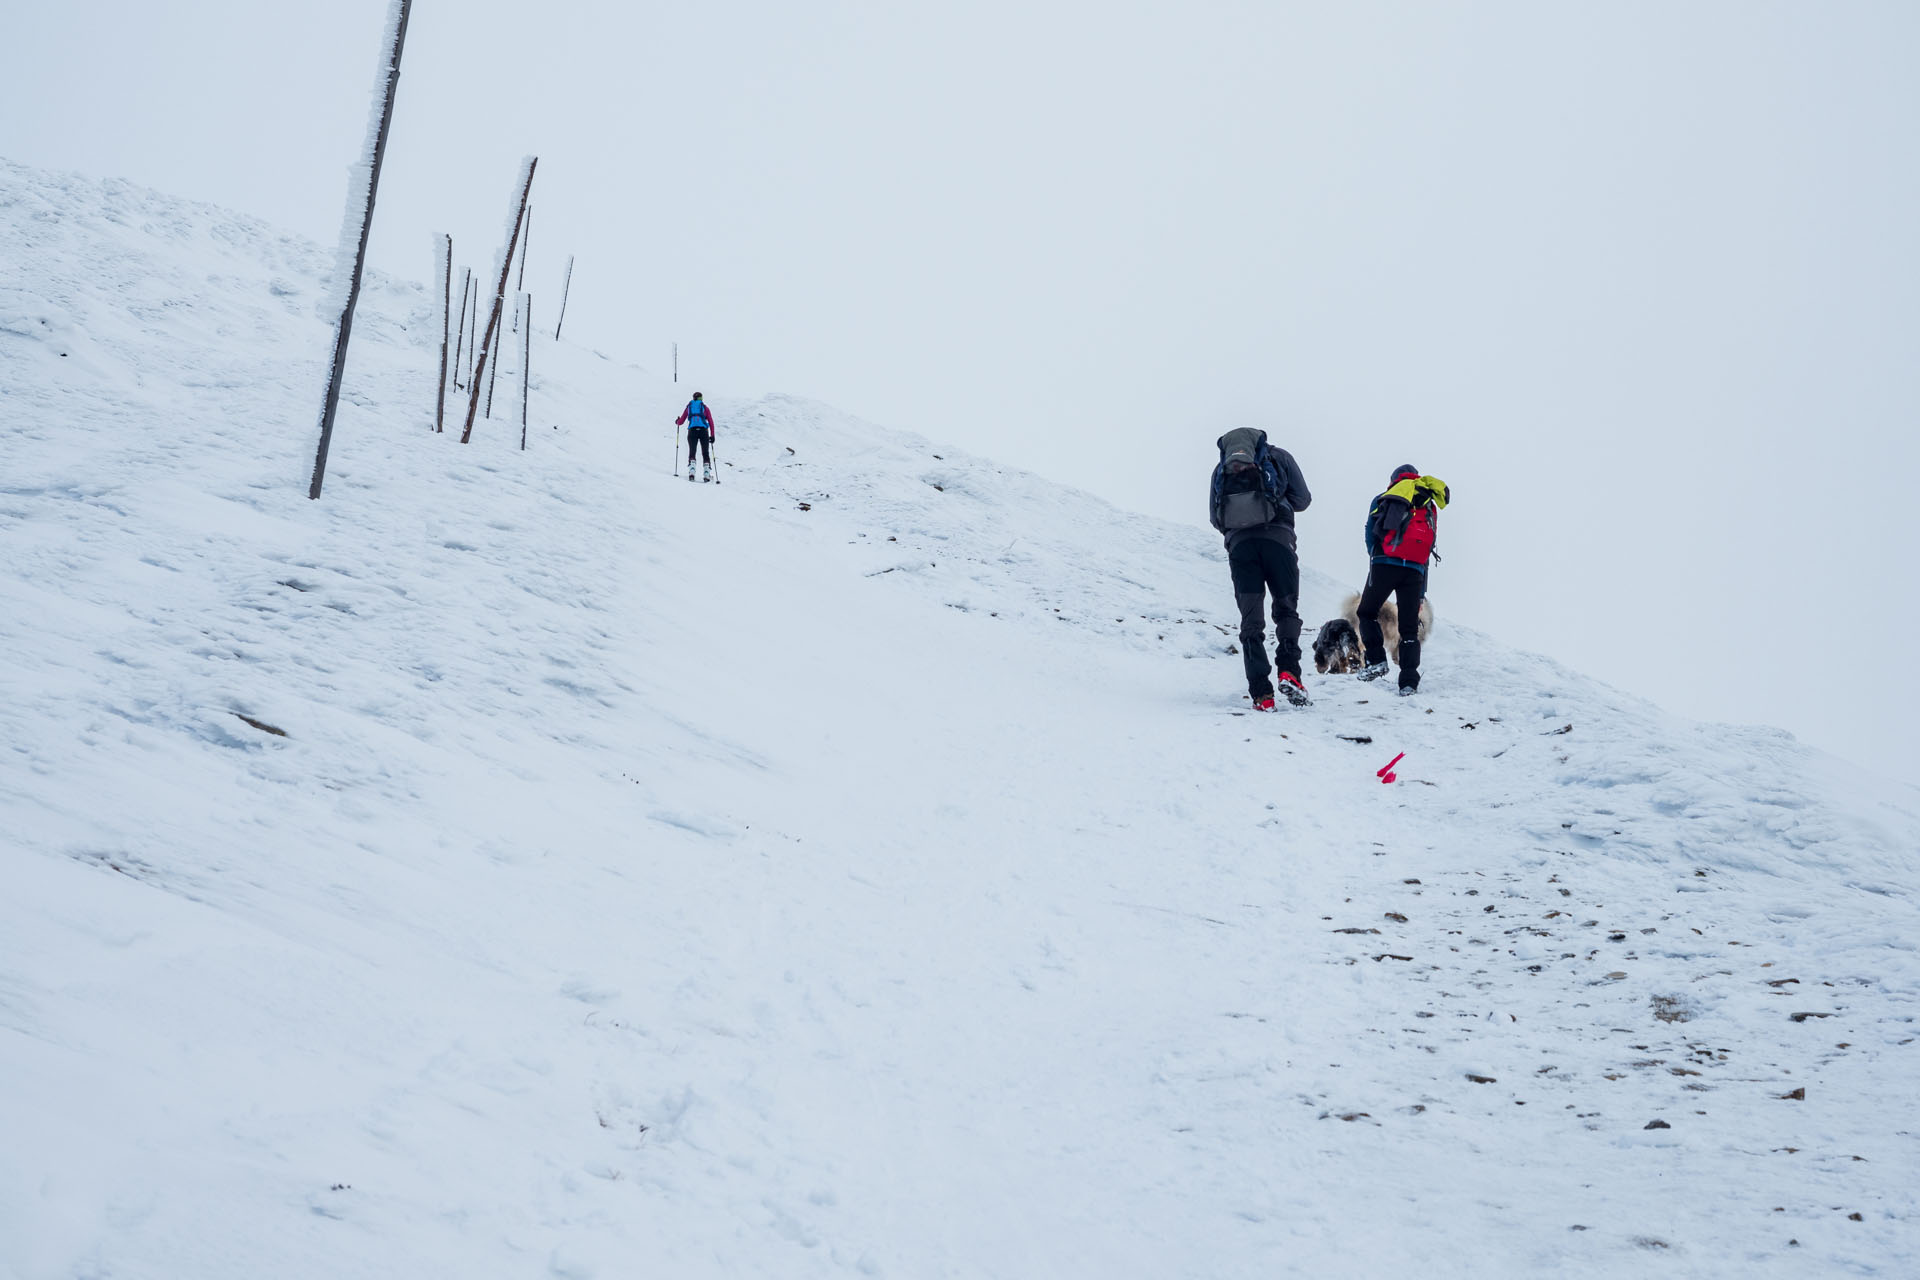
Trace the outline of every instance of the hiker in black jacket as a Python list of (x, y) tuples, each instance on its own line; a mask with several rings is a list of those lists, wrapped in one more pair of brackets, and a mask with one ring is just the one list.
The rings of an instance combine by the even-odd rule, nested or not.
[[(1288, 451), (1269, 444), (1263, 431), (1238, 427), (1218, 440), (1221, 459), (1212, 476), (1210, 523), (1224, 535), (1241, 625), (1239, 635), (1250, 695), (1256, 710), (1273, 711), (1275, 687), (1296, 707), (1311, 704), (1300, 678), (1299, 572), (1294, 515), (1310, 506), (1311, 495), (1298, 464)], [(1264, 636), (1265, 595), (1270, 592), (1276, 637), (1275, 676), (1270, 679)]]

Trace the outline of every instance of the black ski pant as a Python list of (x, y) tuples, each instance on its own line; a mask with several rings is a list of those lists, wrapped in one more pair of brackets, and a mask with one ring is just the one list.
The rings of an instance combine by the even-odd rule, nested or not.
[(687, 432), (688, 446), (688, 462), (690, 469), (695, 460), (696, 447), (706, 466), (711, 467), (711, 434), (707, 428), (689, 427)]
[(1426, 589), (1426, 573), (1411, 566), (1372, 564), (1357, 609), (1358, 630), (1366, 664), (1387, 662), (1383, 628), (1377, 617), (1388, 595), (1395, 596), (1400, 636), (1398, 685), (1405, 689), (1417, 689), (1420, 678), (1419, 608)]
[(1250, 694), (1257, 700), (1274, 695), (1265, 647), (1264, 620), (1267, 593), (1271, 593), (1278, 670), (1299, 676), (1301, 657), (1299, 638), (1303, 624), (1298, 613), (1299, 573), (1296, 549), (1281, 540), (1262, 536), (1244, 538), (1228, 549), (1229, 566), (1241, 621), (1239, 636)]

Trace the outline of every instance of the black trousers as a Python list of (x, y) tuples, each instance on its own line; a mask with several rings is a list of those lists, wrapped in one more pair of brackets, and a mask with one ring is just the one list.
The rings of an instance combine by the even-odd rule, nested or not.
[(1279, 670), (1299, 676), (1301, 656), (1299, 641), (1302, 624), (1298, 611), (1299, 571), (1296, 550), (1276, 538), (1248, 537), (1229, 548), (1228, 559), (1241, 620), (1239, 635), (1250, 694), (1257, 699), (1274, 694), (1265, 647), (1264, 625), (1265, 597), (1269, 592), (1276, 639), (1275, 663)]
[(1418, 628), (1419, 608), (1426, 589), (1426, 573), (1408, 566), (1372, 564), (1357, 609), (1358, 631), (1364, 650), (1364, 660), (1369, 664), (1385, 662), (1384, 631), (1378, 620), (1379, 611), (1389, 595), (1395, 596), (1400, 635), (1398, 684), (1401, 688), (1414, 689), (1418, 687), (1421, 648)]
[(694, 462), (697, 448), (705, 465), (711, 466), (710, 432), (705, 428), (689, 427), (687, 432), (688, 442), (688, 460), (690, 468)]

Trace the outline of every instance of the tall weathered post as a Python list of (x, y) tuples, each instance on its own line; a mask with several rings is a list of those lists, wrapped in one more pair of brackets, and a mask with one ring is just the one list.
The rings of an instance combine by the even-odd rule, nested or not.
[[(411, 0), (392, 0), (388, 15), (387, 38), (388, 56), (377, 127), (372, 140), (371, 154), (363, 158), (362, 167), (356, 170), (356, 182), (363, 172), (366, 185), (363, 203), (359, 209), (358, 244), (344, 303), (336, 329), (336, 342), (328, 386), (325, 394), (315, 464), (310, 487), (310, 500), (320, 497), (340, 392), (354, 312), (359, 298), (374, 205), (392, 117)], [(349, 216), (361, 196), (356, 188), (349, 198)]]
[(561, 331), (564, 321), (564, 313), (570, 288), (570, 280), (574, 262), (574, 257), (570, 255), (568, 261), (563, 288), (563, 297), (556, 326), (555, 341), (559, 340)]
[(529, 156), (523, 162), (517, 211), (512, 221), (510, 237), (505, 252), (500, 261), (500, 276), (490, 314), (489, 322), (479, 348), (474, 382), (461, 443), (469, 442), (480, 402), (479, 377), (486, 372), (492, 347), (500, 328), (508, 278), (515, 250), (518, 244), (538, 157)]
[(436, 433), (444, 430), (444, 411), (448, 369), (451, 317), (451, 261), (452, 247), (450, 234), (441, 233), (436, 242), (443, 289), (443, 331), (440, 355), (440, 365), (436, 409)]

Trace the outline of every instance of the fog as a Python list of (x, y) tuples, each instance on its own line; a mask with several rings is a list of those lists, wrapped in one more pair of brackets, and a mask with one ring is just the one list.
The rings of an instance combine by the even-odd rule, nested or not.
[[(1361, 583), (1365, 506), (1396, 464), (1412, 462), (1452, 484), (1431, 591), (1439, 615), (1546, 653), (1693, 717), (1774, 724), (1885, 773), (1920, 776), (1903, 754), (1920, 695), (1898, 661), (1919, 618), (1906, 577), (1920, 376), (1920, 8), (1907, 3), (1023, 4), (440, 4), (419, 0), (412, 20), (371, 249), (375, 268), (426, 280), (436, 231), (452, 232), (460, 264), (491, 261), (519, 157), (539, 154), (528, 286), (550, 321), (567, 254), (577, 255), (567, 339), (664, 371), (677, 341), (684, 380), (722, 398), (774, 389), (803, 394), (1097, 491), (1123, 508), (1198, 524), (1217, 435), (1253, 423), (1297, 455), (1317, 498), (1300, 522), (1303, 560)], [(6, 3), (0, 52), (0, 153), (27, 163), (127, 179), (267, 217), (331, 245), (378, 73), (384, 3)], [(664, 441), (668, 424), (635, 419), (636, 448)], [(1434, 644), (1425, 677), (1446, 680), (1445, 645)]]

